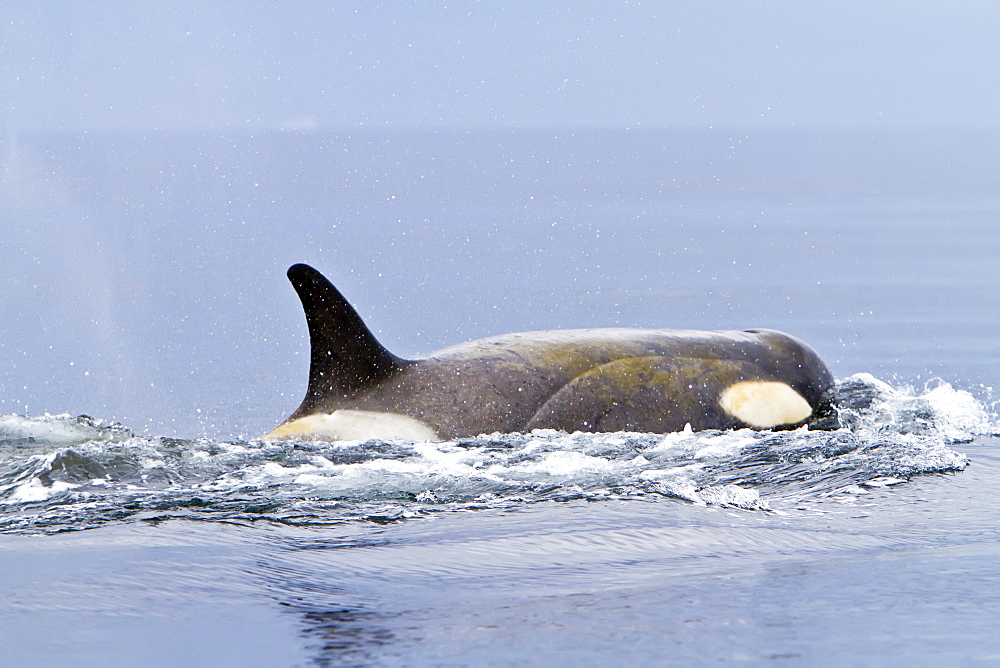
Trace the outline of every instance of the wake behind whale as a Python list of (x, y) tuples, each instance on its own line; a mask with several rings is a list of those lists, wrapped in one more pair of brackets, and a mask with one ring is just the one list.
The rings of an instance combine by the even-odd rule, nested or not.
[(680, 502), (766, 511), (861, 494), (865, 490), (901, 484), (915, 475), (962, 470), (969, 460), (952, 446), (998, 430), (994, 417), (970, 394), (942, 384), (922, 392), (893, 388), (863, 373), (838, 382), (832, 393), (841, 407), (842, 428), (832, 431), (687, 430), (664, 434), (626, 432), (596, 433), (538, 430), (528, 433), (491, 434), (434, 442), (410, 439), (378, 439), (343, 441), (220, 441), (153, 438), (90, 418), (0, 416), (0, 532), (46, 533), (94, 527), (114, 522), (179, 518), (242, 523), (262, 521), (320, 527), (352, 522), (386, 522), (444, 512), (513, 507), (553, 500)]

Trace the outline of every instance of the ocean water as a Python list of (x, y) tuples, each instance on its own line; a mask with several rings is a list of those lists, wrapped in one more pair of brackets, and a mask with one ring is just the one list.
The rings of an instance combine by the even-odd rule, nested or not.
[[(0, 328), (0, 663), (7, 665), (206, 665), (705, 663), (992, 663), (1000, 659), (1000, 422), (995, 388), (1000, 380), (1000, 136), (991, 133), (735, 132), (708, 131), (352, 133), (27, 135), (7, 137), (3, 145)], [(392, 351), (410, 357), (478, 336), (535, 329), (604, 326), (783, 329), (807, 341), (827, 360), (836, 377), (843, 426), (839, 431), (491, 434), (440, 443), (398, 441), (270, 443), (258, 439), (296, 408), (305, 387), (308, 353), (304, 319), (282, 272), (301, 260), (328, 274)]]

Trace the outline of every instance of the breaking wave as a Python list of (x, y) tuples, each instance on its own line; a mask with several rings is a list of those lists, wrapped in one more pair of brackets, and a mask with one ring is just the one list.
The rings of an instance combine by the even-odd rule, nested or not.
[(513, 506), (540, 501), (580, 499), (680, 500), (696, 504), (769, 511), (773, 502), (797, 502), (853, 489), (900, 484), (915, 475), (963, 470), (969, 459), (950, 447), (998, 431), (996, 416), (970, 394), (940, 382), (921, 391), (893, 387), (867, 374), (857, 374), (839, 382), (836, 389), (843, 427), (836, 431), (686, 431), (668, 434), (626, 433), (592, 434), (537, 430), (527, 434), (494, 434), (442, 442), (383, 441), (347, 442), (224, 442), (147, 437), (85, 416), (0, 417), (0, 532), (51, 532), (87, 528), (119, 520), (161, 520), (175, 517), (236, 522), (263, 520), (319, 526), (359, 520), (385, 522), (441, 511)]

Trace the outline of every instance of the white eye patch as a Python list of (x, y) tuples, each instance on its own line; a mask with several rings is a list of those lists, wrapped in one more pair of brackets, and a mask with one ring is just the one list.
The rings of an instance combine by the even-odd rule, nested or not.
[(719, 404), (727, 414), (755, 428), (765, 429), (783, 425), (795, 424), (805, 420), (813, 413), (812, 408), (804, 398), (787, 384), (773, 381), (745, 381), (730, 386), (721, 393)]

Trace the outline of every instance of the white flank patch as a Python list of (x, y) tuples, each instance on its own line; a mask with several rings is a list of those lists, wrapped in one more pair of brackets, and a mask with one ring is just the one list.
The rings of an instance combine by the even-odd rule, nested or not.
[(425, 423), (412, 417), (396, 413), (353, 410), (338, 410), (332, 413), (319, 413), (282, 424), (264, 436), (264, 440), (319, 440), (328, 442), (345, 440), (358, 441), (373, 439), (403, 439), (421, 441), (439, 440), (437, 433)]
[(753, 427), (763, 429), (802, 422), (812, 414), (812, 408), (806, 400), (787, 384), (773, 381), (747, 381), (734, 384), (723, 391), (720, 397), (719, 404), (726, 413)]

